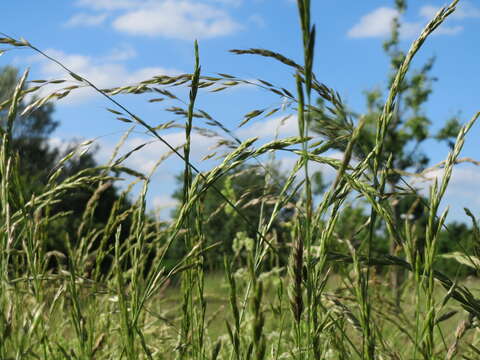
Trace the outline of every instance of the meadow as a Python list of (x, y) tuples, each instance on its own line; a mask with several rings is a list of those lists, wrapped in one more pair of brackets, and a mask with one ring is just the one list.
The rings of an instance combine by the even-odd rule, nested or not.
[[(480, 341), (477, 330), (480, 306), (477, 277), (458, 276), (462, 265), (473, 276), (479, 269), (480, 232), (474, 214), (466, 210), (473, 224), (467, 244), (448, 254), (440, 254), (441, 235), (448, 234), (447, 211), (438, 211), (468, 133), (480, 114), (476, 114), (456, 132), (448, 157), (434, 169), (442, 168), (442, 175), (431, 182), (428, 197), (421, 196), (410, 182), (418, 175), (397, 169), (390, 141), (404, 82), (414, 57), (435, 30), (455, 11), (458, 0), (440, 10), (401, 57), (378, 115), (351, 120), (339, 94), (321, 82), (314, 73), (315, 26), (310, 21), (310, 0), (298, 0), (298, 11), (302, 33), (303, 65), (267, 49), (234, 50), (239, 56), (255, 55), (283, 63), (294, 80), (295, 94), (264, 80), (245, 80), (229, 74), (202, 75), (200, 49), (195, 42), (195, 67), (190, 74), (154, 77), (135, 85), (100, 90), (93, 79), (85, 79), (25, 40), (2, 35), (0, 43), (12, 49), (23, 48), (43, 56), (63, 68), (72, 85), (34, 99), (27, 107), (19, 104), (53, 81), (45, 80), (29, 81), (26, 70), (10, 97), (0, 105), (5, 117), (1, 130), (0, 169), (1, 212), (0, 219), (0, 359), (8, 359), (328, 359), (480, 359)], [(83, 142), (62, 157), (41, 187), (27, 192), (22, 178), (19, 155), (12, 146), (15, 123), (20, 118), (83, 87), (91, 87), (110, 101), (112, 117), (140, 128), (170, 149), (168, 156), (178, 158), (184, 165), (178, 197), (181, 201), (171, 221), (160, 222), (146, 209), (147, 193), (152, 176), (166, 158), (161, 157), (150, 175), (125, 167), (125, 160), (144, 146), (122, 153), (120, 149), (130, 133), (126, 132), (107, 164), (84, 169), (67, 177), (61, 176), (69, 163), (88, 149), (92, 142)], [(202, 91), (225, 92), (238, 85), (255, 86), (284, 98), (298, 120), (298, 135), (261, 143), (256, 137), (241, 142), (234, 133), (195, 104)], [(163, 132), (177, 125), (169, 122), (154, 126), (123, 105), (115, 95), (153, 94), (157, 103), (165, 98), (179, 103), (169, 110), (182, 118), (186, 143), (175, 148), (163, 139)], [(200, 172), (191, 160), (192, 133), (198, 130), (197, 119), (205, 120), (214, 131), (223, 132), (228, 139), (226, 151), (209, 171)], [(93, 193), (85, 203), (75, 232), (64, 234), (60, 231), (70, 213), (58, 209), (67, 195), (87, 187)], [(103, 193), (122, 176), (133, 180), (114, 203), (105, 222), (100, 228), (93, 218)], [(310, 164), (319, 162), (336, 170), (336, 178), (315, 196), (315, 183)], [(235, 219), (233, 238), (212, 239), (212, 214), (223, 216), (223, 223)], [(241, 191), (254, 195), (247, 201), (235, 192), (234, 181), (250, 170), (262, 180)], [(275, 170), (275, 155), (287, 152), (298, 157), (290, 173), (281, 177)], [(244, 116), (244, 123), (273, 116), (286, 109), (253, 110)], [(323, 120), (324, 137), (312, 133), (311, 124), (320, 111), (330, 116)], [(357, 221), (351, 203), (363, 203), (366, 214)], [(183, 103), (172, 91), (180, 87), (188, 88), (189, 98)], [(142, 190), (124, 206), (134, 184)], [(60, 247), (52, 248), (48, 239), (59, 234)], [(408, 205), (399, 217), (398, 203), (414, 198)], [(329, 151), (342, 150), (342, 158), (331, 157)], [(423, 221), (410, 215), (419, 208)], [(447, 272), (445, 259), (451, 261)]]

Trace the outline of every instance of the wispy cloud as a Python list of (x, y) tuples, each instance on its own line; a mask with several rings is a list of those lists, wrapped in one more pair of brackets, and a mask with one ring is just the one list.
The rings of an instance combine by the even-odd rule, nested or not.
[[(396, 9), (388, 7), (379, 7), (360, 18), (359, 22), (352, 27), (347, 33), (347, 36), (351, 38), (375, 38), (388, 36), (391, 30), (391, 25), (394, 18), (399, 18), (401, 23), (400, 32), (401, 38), (411, 38), (418, 35), (427, 21), (433, 18), (440, 8), (432, 5), (425, 5), (419, 8), (418, 15), (423, 19), (420, 21), (408, 21), (403, 18)], [(470, 2), (465, 2), (460, 5), (454, 13), (450, 16), (449, 20), (462, 20), (468, 18), (480, 18), (480, 9), (475, 7)], [(463, 31), (464, 27), (461, 25), (448, 25), (442, 24), (439, 28), (435, 30), (434, 35), (455, 35)]]
[[(462, 164), (464, 165), (456, 165), (453, 170), (451, 178), (442, 203), (442, 208), (451, 207), (449, 212), (451, 220), (467, 220), (466, 216), (463, 209), (467, 207), (474, 213), (480, 213), (480, 199), (478, 196), (478, 185), (480, 181), (480, 168), (470, 165)], [(422, 182), (414, 181), (415, 186), (424, 196), (428, 196), (429, 188), (432, 184), (434, 179), (440, 182), (444, 174), (444, 169), (437, 169), (427, 174), (431, 181)]]
[(253, 24), (260, 28), (264, 28), (266, 26), (266, 22), (264, 18), (259, 14), (252, 14), (252, 15), (248, 17), (248, 21)]
[[(336, 175), (336, 170), (329, 165), (322, 163), (315, 162), (311, 161), (309, 164), (309, 170), (310, 174), (317, 172), (321, 172), (324, 178), (327, 183), (333, 181)], [(290, 173), (293, 169), (299, 158), (298, 156), (283, 156), (278, 158), (279, 166), (282, 173)], [(332, 151), (324, 155), (327, 157), (339, 160), (343, 159), (344, 155), (343, 152), (337, 151)], [(304, 174), (303, 169), (299, 173)]]
[[(116, 30), (130, 35), (160, 37), (185, 40), (213, 38), (232, 34), (242, 29), (242, 25), (231, 17), (224, 7), (242, 5), (242, 0), (117, 0), (78, 0), (77, 5), (93, 11), (107, 12), (112, 19), (111, 26)], [(87, 19), (80, 14), (69, 20), (79, 26), (83, 22), (88, 23)]]
[(136, 51), (131, 45), (127, 44), (122, 44), (121, 46), (114, 48), (105, 56), (101, 58), (103, 62), (116, 62), (128, 60), (136, 57), (137, 56), (137, 52)]
[(266, 120), (259, 120), (237, 130), (236, 133), (238, 136), (246, 138), (254, 137), (267, 138), (273, 138), (276, 133), (281, 137), (293, 136), (298, 134), (298, 121), (296, 116), (291, 116), (285, 120), (285, 117), (277, 117)]
[[(480, 8), (475, 7), (471, 2), (467, 1), (461, 1), (457, 6), (457, 8), (455, 12), (449, 16), (450, 19), (461, 20), (469, 18), (480, 18)], [(433, 17), (441, 8), (441, 7), (430, 5), (426, 5), (421, 7), (419, 12), (421, 16), (429, 19)]]
[(464, 27), (460, 25), (455, 25), (457, 26), (445, 26), (437, 28), (433, 34), (434, 35), (455, 35), (463, 31), (464, 29)]
[(238, 30), (242, 27), (237, 23), (225, 12), (208, 5), (204, 4), (187, 1), (166, 1), (161, 3), (150, 4), (143, 8), (138, 10), (134, 10), (120, 16), (113, 22), (113, 26), (116, 30), (135, 35), (162, 36), (169, 38), (188, 40), (199, 38), (210, 38), (228, 35)]
[(143, 1), (133, 0), (77, 0), (76, 5), (82, 7), (86, 7), (90, 8), (94, 10), (113, 10), (126, 9), (133, 8)]
[(234, 6), (237, 7), (243, 4), (243, 0), (208, 0), (209, 2), (219, 4), (230, 6)]
[[(131, 168), (146, 174), (150, 172), (160, 158), (167, 154), (170, 150), (165, 144), (160, 141), (153, 141), (149, 138), (135, 136), (128, 139), (123, 146), (121, 153), (125, 153), (143, 144), (148, 143), (142, 149), (134, 153), (126, 160), (125, 165)], [(221, 137), (210, 137), (204, 136), (194, 131), (191, 135), (191, 161), (196, 164), (200, 164), (205, 156), (210, 154), (216, 150), (214, 149)], [(185, 143), (185, 131), (176, 131), (165, 134), (161, 134), (162, 138), (173, 147), (179, 147)], [(116, 145), (106, 142), (100, 142), (99, 145), (106, 150), (104, 153), (109, 154)], [(177, 155), (171, 155), (172, 162), (168, 164), (173, 165), (180, 170), (184, 164), (178, 161)]]
[(167, 195), (159, 195), (154, 197), (152, 202), (155, 209), (162, 210), (171, 210), (177, 206), (178, 205), (178, 201)]
[[(79, 54), (68, 54), (55, 49), (46, 50), (46, 53), (57, 59), (63, 64), (74, 72), (84, 77), (93, 81), (95, 85), (101, 88), (106, 88), (137, 83), (157, 75), (173, 75), (181, 72), (177, 70), (158, 67), (147, 67), (131, 70), (121, 61), (135, 56), (135, 52), (133, 48), (126, 46), (121, 48), (115, 49), (109, 54), (103, 57), (95, 57)], [(39, 64), (40, 75), (45, 79), (68, 79), (68, 75), (55, 64), (39, 56), (35, 56), (29, 60)], [(74, 91), (68, 96), (61, 100), (59, 104), (78, 104), (86, 101), (96, 94), (91, 88), (82, 88)], [(42, 93), (36, 93), (41, 96), (66, 86), (65, 84), (58, 84), (45, 88)]]
[(368, 14), (362, 17), (359, 22), (355, 25), (348, 31), (347, 35), (352, 38), (381, 37), (387, 36), (391, 28), (391, 24), (393, 19), (398, 16), (398, 11), (392, 8), (385, 7), (381, 7), (376, 9)]
[[(436, 6), (430, 5), (424, 5), (426, 6), (422, 6), (419, 11), (420, 15), (424, 17), (425, 18), (429, 19), (433, 18), (440, 9), (441, 8)], [(452, 16), (454, 15), (449, 15)]]
[(95, 14), (95, 15), (84, 13), (78, 13), (70, 18), (70, 19), (66, 21), (64, 25), (67, 27), (72, 27), (83, 26), (87, 27), (92, 26), (97, 26), (103, 23), (104, 23), (107, 18), (108, 14)]

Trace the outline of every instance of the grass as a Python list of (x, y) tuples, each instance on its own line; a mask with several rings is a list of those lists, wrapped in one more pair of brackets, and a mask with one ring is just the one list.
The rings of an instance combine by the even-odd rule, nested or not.
[[(455, 10), (456, 0), (437, 13), (408, 51), (395, 77), (377, 125), (375, 145), (363, 160), (352, 162), (352, 150), (365, 123), (361, 121), (353, 129), (341, 161), (322, 155), (336, 144), (312, 141), (308, 129), (314, 95), (325, 99), (338, 114), (346, 113), (338, 94), (318, 81), (313, 72), (315, 29), (310, 22), (310, 0), (298, 0), (298, 5), (304, 51), (303, 66), (277, 53), (261, 49), (234, 50), (237, 54), (247, 53), (274, 58), (296, 71), (296, 95), (261, 79), (254, 85), (291, 100), (298, 114), (298, 137), (275, 140), (256, 147), (256, 139), (229, 139), (230, 151), (211, 170), (200, 173), (190, 159), (191, 137), (196, 117), (206, 119), (217, 130), (233, 133), (194, 104), (205, 88), (215, 92), (249, 81), (225, 74), (213, 77), (202, 75), (200, 51), (195, 43), (195, 66), (191, 74), (155, 77), (136, 85), (112, 89), (98, 89), (92, 81), (76, 74), (28, 42), (4, 36), (0, 41), (7, 46), (28, 48), (59, 64), (74, 80), (76, 84), (35, 100), (25, 113), (87, 85), (112, 101), (112, 114), (143, 129), (170, 148), (170, 153), (184, 162), (182, 203), (177, 216), (168, 227), (160, 227), (146, 213), (146, 196), (151, 176), (128, 169), (122, 164), (131, 152), (119, 157), (117, 148), (109, 163), (97, 169), (88, 169), (62, 181), (57, 181), (63, 167), (75, 153), (65, 156), (42, 191), (27, 198), (18, 182), (17, 155), (11, 150), (12, 128), (21, 99), (49, 83), (26, 88), (27, 72), (21, 79), (11, 99), (0, 105), (9, 112), (6, 127), (1, 132), (0, 171), (1, 175), (0, 266), (0, 359), (285, 359), (475, 359), (480, 352), (476, 329), (480, 306), (475, 293), (476, 281), (461, 282), (449, 278), (434, 267), (437, 251), (437, 240), (447, 214), (437, 212), (467, 134), (479, 115), (463, 126), (444, 165), (444, 177), (433, 185), (425, 209), (429, 209), (424, 252), (418, 248), (413, 223), (395, 221), (387, 193), (386, 175), (392, 171), (383, 143), (402, 81), (416, 53), (434, 30)], [(205, 237), (206, 215), (201, 207), (206, 190), (217, 192), (233, 215), (249, 222), (242, 209), (217, 187), (217, 179), (251, 161), (261, 162), (262, 155), (283, 151), (294, 153), (299, 159), (273, 203), (272, 211), (268, 211), (265, 198), (259, 198), (260, 210), (252, 241), (241, 268), (226, 254), (224, 272), (205, 273), (205, 260), (212, 248)], [(154, 90), (170, 100), (179, 100), (170, 89), (183, 85), (190, 87), (189, 102), (169, 110), (184, 117), (185, 143), (180, 149), (168, 145), (160, 133), (173, 124), (153, 127), (113, 98), (118, 93), (138, 94)], [(66, 253), (47, 253), (43, 242), (59, 215), (51, 215), (49, 210), (66, 192), (86, 185), (98, 189), (87, 206), (74, 243), (65, 238)], [(108, 223), (99, 232), (89, 220), (101, 193), (112, 177), (112, 171), (133, 175), (144, 187), (128, 210), (113, 206)], [(365, 200), (371, 210), (367, 224), (358, 224), (353, 234), (363, 241), (358, 246), (353, 239), (338, 239), (335, 231), (342, 209), (352, 194)], [(278, 253), (272, 224), (295, 195), (299, 197), (293, 218), (289, 220), (289, 261), (277, 269), (266, 266)], [(336, 169), (337, 177), (319, 202), (314, 202), (309, 173), (311, 161), (326, 164)], [(372, 243), (378, 225), (402, 247), (402, 256), (373, 254)], [(400, 299), (392, 293), (387, 275), (394, 268), (405, 276)], [(167, 263), (170, 248), (183, 247), (184, 257), (175, 264)], [(269, 117), (279, 110), (254, 110), (245, 116), (245, 122), (261, 115)], [(265, 186), (277, 180), (264, 164), (266, 173)], [(51, 257), (64, 259), (55, 270), (48, 264)], [(113, 263), (107, 272), (101, 271), (102, 261), (108, 257)], [(131, 223), (126, 241), (121, 236), (127, 220)], [(92, 244), (99, 244), (92, 264)]]

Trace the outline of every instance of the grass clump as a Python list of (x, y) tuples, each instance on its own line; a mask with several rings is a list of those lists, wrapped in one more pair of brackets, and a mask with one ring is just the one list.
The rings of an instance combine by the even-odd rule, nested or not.
[[(8, 114), (1, 130), (0, 169), (1, 188), (0, 249), (0, 359), (44, 358), (55, 359), (347, 359), (400, 359), (475, 358), (480, 352), (475, 334), (480, 312), (480, 303), (470, 283), (463, 283), (437, 266), (439, 260), (454, 259), (478, 272), (478, 227), (474, 215), (467, 211), (473, 222), (471, 251), (438, 254), (448, 212), (437, 213), (467, 135), (479, 114), (460, 128), (443, 167), (443, 178), (433, 181), (428, 198), (422, 198), (406, 179), (388, 140), (396, 121), (399, 98), (413, 58), (431, 34), (455, 11), (458, 0), (440, 10), (399, 60), (384, 104), (377, 116), (352, 120), (338, 93), (318, 81), (313, 71), (316, 27), (310, 23), (310, 0), (298, 0), (304, 59), (301, 65), (278, 53), (263, 49), (231, 50), (237, 54), (251, 54), (276, 59), (294, 71), (296, 94), (262, 79), (254, 82), (226, 74), (207, 76), (202, 73), (199, 46), (195, 43), (195, 64), (192, 74), (154, 77), (135, 85), (101, 90), (91, 81), (72, 71), (25, 40), (17, 40), (4, 35), (0, 40), (7, 47), (31, 49), (61, 66), (75, 83), (21, 107), (25, 98), (49, 82), (35, 81), (35, 86), (27, 88), (28, 71), (23, 74), (11, 96), (0, 105)], [(125, 166), (124, 161), (144, 144), (119, 157), (120, 147), (131, 131), (124, 136), (107, 165), (85, 169), (62, 179), (62, 171), (76, 153), (68, 153), (51, 172), (42, 188), (26, 192), (20, 181), (19, 155), (11, 145), (15, 120), (86, 85), (112, 102), (111, 113), (120, 120), (142, 128), (169, 148), (168, 156), (178, 157), (184, 164), (179, 206), (171, 223), (160, 223), (145, 210), (150, 177), (165, 158), (160, 159), (150, 174), (142, 174)], [(298, 120), (298, 135), (257, 145), (257, 138), (240, 141), (233, 132), (195, 104), (202, 91), (220, 92), (239, 84), (252, 84), (287, 99)], [(154, 127), (121, 104), (114, 95), (153, 93), (163, 96), (150, 101), (171, 100), (181, 102), (172, 89), (183, 85), (189, 87), (189, 101), (166, 109), (184, 118), (184, 124), (167, 123)], [(62, 246), (51, 252), (44, 244), (58, 220), (68, 215), (54, 207), (81, 188), (93, 189), (76, 231), (62, 238)], [(192, 131), (216, 136), (222, 131), (228, 138), (221, 141), (227, 150), (216, 166), (202, 173), (191, 161)], [(102, 195), (123, 172), (134, 179), (113, 205), (106, 223), (100, 229), (93, 220)], [(316, 197), (310, 164), (319, 162), (336, 170), (335, 180)], [(211, 239), (217, 216), (230, 216), (239, 227), (229, 239)], [(281, 178), (275, 170), (275, 154), (285, 152), (298, 156), (290, 174)], [(324, 128), (320, 142), (311, 135), (312, 123), (328, 109), (337, 121)], [(161, 132), (177, 125), (185, 130), (185, 143), (177, 149), (166, 142)], [(284, 110), (264, 108), (247, 113), (241, 125), (259, 116), (268, 117)], [(125, 207), (125, 199), (135, 184), (141, 183), (140, 194)], [(352, 199), (365, 202), (369, 214), (353, 209)], [(242, 195), (236, 186), (245, 174), (249, 179)], [(343, 159), (330, 158), (328, 150), (342, 149)], [(204, 119), (210, 128), (196, 126), (195, 120)], [(419, 208), (424, 220), (409, 217)], [(389, 240), (393, 246), (386, 251), (378, 251)], [(402, 219), (397, 212), (400, 207), (407, 209)], [(214, 266), (221, 255), (223, 266)], [(369, 142), (364, 135), (373, 129)], [(313, 96), (322, 100), (313, 106)], [(397, 186), (401, 178), (406, 187)], [(348, 224), (347, 218), (359, 220)]]

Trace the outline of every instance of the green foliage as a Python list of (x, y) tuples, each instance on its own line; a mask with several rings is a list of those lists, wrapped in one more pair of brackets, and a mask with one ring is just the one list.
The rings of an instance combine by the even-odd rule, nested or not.
[[(478, 272), (480, 253), (480, 230), (475, 216), (466, 208), (474, 229), (455, 223), (445, 230), (446, 211), (440, 214), (439, 208), (466, 137), (480, 113), (463, 126), (444, 164), (443, 176), (433, 184), (427, 197), (422, 197), (406, 188), (401, 188), (392, 167), (416, 168), (416, 158), (404, 149), (393, 155), (395, 138), (406, 148), (421, 143), (430, 136), (422, 105), (429, 96), (428, 75), (405, 77), (414, 56), (434, 30), (455, 10), (456, 1), (441, 9), (404, 56), (395, 50), (398, 42), (398, 22), (394, 23), (390, 42), (385, 45), (397, 70), (383, 106), (380, 91), (367, 93), (368, 114), (360, 117), (346, 110), (335, 91), (318, 82), (313, 72), (315, 29), (311, 24), (310, 0), (298, 0), (304, 59), (303, 67), (273, 51), (251, 49), (247, 52), (272, 58), (295, 69), (296, 96), (263, 80), (267, 91), (290, 98), (298, 115), (299, 136), (259, 145), (252, 139), (229, 148), (230, 152), (211, 170), (200, 174), (189, 158), (194, 117), (204, 117), (230, 134), (227, 128), (196, 107), (197, 91), (213, 86), (216, 92), (229, 81), (238, 84), (243, 81), (227, 74), (207, 78), (200, 73), (198, 44), (195, 44), (195, 73), (156, 77), (127, 87), (102, 90), (58, 62), (81, 87), (88, 85), (108, 98), (119, 110), (109, 109), (123, 121), (135, 122), (169, 147), (185, 166), (175, 196), (182, 202), (169, 223), (156, 223), (147, 215), (146, 200), (150, 177), (136, 174), (143, 187), (134, 203), (125, 202), (131, 186), (105, 210), (102, 195), (112, 188), (111, 164), (99, 169), (87, 156), (82, 163), (61, 160), (74, 175), (66, 177), (59, 172), (38, 180), (38, 188), (29, 187), (24, 176), (30, 168), (22, 167), (14, 141), (18, 118), (27, 72), (2, 108), (8, 113), (0, 144), (0, 359), (178, 359), (182, 360), (271, 359), (313, 360), (318, 359), (477, 359), (480, 342), (474, 331), (478, 324), (480, 301), (474, 291), (479, 282), (456, 278), (453, 260)], [(169, 90), (183, 83), (191, 91), (187, 110), (176, 108), (172, 110), (185, 119), (185, 145), (183, 155), (168, 144), (158, 132), (165, 127), (152, 127), (110, 96), (117, 93), (134, 94), (154, 91), (173, 99), (179, 99)], [(298, 157), (294, 168), (287, 176), (278, 173), (279, 166), (251, 166), (250, 160), (261, 161), (261, 155), (284, 150)], [(338, 175), (327, 189), (321, 176), (308, 176), (310, 162), (331, 166)], [(313, 143), (308, 136), (307, 125), (332, 117), (322, 129), (331, 141)], [(1, 35), (0, 46), (27, 48), (52, 59), (30, 43)], [(45, 244), (58, 233), (67, 239), (63, 252), (47, 250)], [(389, 268), (403, 276), (402, 291), (392, 295)], [(313, 91), (321, 97), (325, 113), (318, 112), (316, 120), (309, 106)], [(41, 109), (44, 100), (68, 96), (68, 92), (40, 98), (30, 110)], [(321, 154), (338, 148), (346, 153), (342, 161)], [(51, 258), (58, 258), (58, 267), (52, 271), (47, 265)], [(406, 10), (406, 1), (395, 1), (399, 13)], [(456, 124), (452, 124), (440, 138), (449, 138)], [(100, 269), (107, 258), (112, 265), (102, 274)], [(207, 272), (218, 267), (223, 262), (224, 274)], [(75, 203), (80, 206), (71, 213), (61, 213)], [(109, 214), (104, 224), (95, 211)], [(120, 171), (124, 155), (116, 161), (115, 171)], [(313, 201), (315, 190), (325, 193)], [(395, 248), (384, 247), (390, 239)], [(181, 286), (175, 281), (181, 275)]]
[[(58, 125), (57, 121), (53, 120), (52, 116), (54, 110), (52, 104), (46, 104), (25, 116), (18, 116), (14, 121), (12, 135), (12, 147), (18, 154), (20, 161), (20, 172), (25, 180), (25, 186), (31, 189), (30, 193), (35, 189), (45, 182), (48, 176), (48, 172), (52, 169), (59, 157), (59, 150), (51, 147), (48, 143), (48, 138)], [(18, 70), (8, 66), (0, 69), (0, 103), (4, 102), (11, 97), (19, 79)], [(0, 112), (0, 124), (2, 128), (6, 128), (8, 108), (4, 107)], [(20, 113), (26, 108), (24, 102), (20, 102), (18, 112)]]
[[(13, 123), (11, 146), (18, 164), (18, 181), (22, 191), (23, 198), (28, 199), (44, 189), (60, 160), (78, 146), (74, 143), (70, 143), (64, 151), (52, 145), (49, 141), (52, 134), (60, 123), (53, 118), (54, 108), (53, 103), (47, 103), (23, 115), (18, 115)], [(98, 183), (92, 183), (87, 186), (67, 191), (60, 202), (51, 207), (50, 214), (66, 214), (52, 223), (52, 231), (47, 238), (47, 247), (53, 251), (60, 251), (66, 255), (68, 246), (66, 242), (76, 242), (80, 240), (75, 235), (82, 222), (82, 215), (85, 211), (88, 202), (95, 192)], [(113, 186), (108, 186), (100, 193), (100, 200), (97, 204), (91, 221), (101, 228), (107, 223), (113, 204), (119, 199), (118, 190)], [(62, 171), (57, 179), (58, 183), (86, 169), (93, 169), (97, 167), (93, 151), (84, 153), (80, 156), (74, 156), (62, 167)], [(0, 69), (0, 103), (5, 101), (11, 97), (19, 78), (17, 68), (8, 66)], [(0, 112), (0, 125), (5, 129), (7, 118), (7, 108), (4, 107)], [(25, 101), (21, 101), (18, 106), (17, 115), (22, 113), (28, 105)], [(123, 209), (128, 208), (128, 202), (124, 200)], [(96, 175), (101, 173), (97, 170)]]
[(459, 133), (461, 126), (461, 125), (457, 117), (454, 117), (447, 121), (447, 122), (443, 128), (436, 134), (435, 138), (438, 140), (442, 141), (446, 141), (448, 145), (452, 150), (454, 146), (454, 143), (452, 139)]
[(439, 233), (438, 246), (438, 252), (440, 255), (460, 253), (461, 254), (467, 254), (465, 257), (467, 258), (466, 264), (459, 263), (459, 261), (452, 257), (444, 256), (438, 256), (435, 264), (437, 269), (442, 269), (443, 272), (453, 277), (463, 278), (468, 275), (478, 274), (478, 270), (473, 263), (468, 260), (468, 254), (474, 256), (476, 243), (472, 229), (468, 227), (465, 223), (453, 222)]
[[(217, 269), (222, 263), (224, 255), (234, 255), (238, 237), (255, 238), (260, 220), (259, 216), (263, 202), (263, 213), (264, 219), (268, 219), (272, 212), (276, 199), (285, 183), (286, 179), (277, 171), (275, 166), (269, 166), (265, 169), (257, 166), (250, 166), (246, 165), (235, 171), (223, 175), (206, 191), (202, 197), (201, 205), (202, 213), (208, 214), (202, 227), (206, 242), (205, 246), (216, 245), (206, 256), (207, 267), (212, 270)], [(281, 253), (286, 245), (286, 231), (284, 223), (290, 220), (294, 214), (294, 206), (295, 196), (280, 214), (273, 224), (273, 231), (275, 235), (275, 241)], [(172, 196), (182, 203), (183, 193), (180, 187), (183, 183), (183, 174), (177, 176), (178, 188)], [(243, 216), (238, 214), (212, 186), (220, 190), (223, 195), (239, 208)], [(171, 256), (177, 257), (185, 254), (179, 249), (180, 243), (177, 248), (173, 247), (170, 251)], [(276, 181), (267, 183), (266, 171), (268, 171), (268, 176), (273, 177)], [(179, 210), (174, 210), (173, 216), (175, 219)]]
[[(451, 147), (460, 127), (457, 117), (452, 119), (436, 134), (432, 134), (430, 129), (431, 121), (425, 114), (424, 106), (427, 102), (432, 91), (432, 85), (436, 78), (430, 75), (436, 58), (431, 58), (422, 67), (403, 79), (398, 91), (393, 114), (383, 141), (384, 154), (381, 160), (384, 164), (390, 156), (393, 170), (401, 172), (408, 170), (414, 172), (422, 171), (429, 164), (429, 159), (421, 148), (422, 143), (428, 139), (445, 140)], [(383, 109), (383, 92), (379, 87), (371, 90), (365, 91), (366, 113), (360, 113), (349, 110), (343, 113), (334, 112), (327, 108), (324, 99), (317, 99), (317, 106), (313, 107), (312, 113), (311, 129), (329, 140), (335, 141), (339, 150), (345, 150), (346, 141), (353, 131), (353, 124), (365, 118), (366, 124), (361, 132), (358, 142), (354, 150), (355, 157), (362, 159), (374, 148), (376, 133), (376, 124)], [(383, 47), (390, 60), (391, 71), (387, 83), (387, 90), (391, 87), (398, 71), (405, 58), (406, 53), (399, 48), (399, 35), (401, 24), (398, 18), (394, 18), (390, 38), (384, 42)], [(388, 181), (391, 186), (395, 186), (400, 180), (400, 174), (392, 173), (389, 177)], [(396, 7), (400, 14), (406, 10), (406, 1), (395, 1)], [(340, 137), (344, 141), (336, 141)]]
[[(422, 144), (429, 139), (445, 141), (452, 150), (461, 126), (457, 117), (451, 119), (434, 135), (431, 130), (431, 122), (424, 109), (432, 92), (432, 86), (436, 79), (431, 73), (436, 58), (430, 58), (423, 66), (413, 71), (403, 79), (399, 87), (390, 121), (382, 143), (381, 163), (385, 165), (390, 158), (390, 169), (386, 180), (387, 190), (395, 193), (390, 202), (395, 215), (394, 221), (401, 227), (404, 222), (402, 215), (412, 214), (415, 228), (415, 235), (419, 248), (424, 246), (428, 209), (424, 208), (428, 201), (417, 194), (396, 193), (396, 188), (404, 185), (401, 181), (404, 172), (418, 173), (426, 168), (430, 160), (422, 149)], [(384, 91), (377, 87), (365, 92), (366, 113), (361, 113), (347, 109), (343, 113), (328, 107), (324, 99), (318, 97), (316, 106), (312, 107), (310, 128), (316, 133), (335, 144), (335, 148), (344, 152), (349, 139), (352, 135), (355, 124), (363, 119), (365, 124), (353, 149), (354, 157), (358, 160), (362, 160), (376, 147), (377, 125), (384, 108)], [(390, 60), (390, 71), (387, 81), (387, 90), (391, 89), (397, 74), (407, 54), (400, 48), (400, 20), (397, 16), (392, 22), (390, 36), (383, 44), (383, 48)], [(374, 238), (373, 248), (387, 250), (389, 238), (378, 236), (378, 230)], [(350, 232), (354, 232), (357, 227), (356, 221), (351, 222), (341, 216), (339, 222), (345, 221), (341, 228), (351, 227)], [(400, 15), (406, 11), (407, 4), (404, 0), (395, 1), (396, 9)], [(452, 241), (450, 236), (443, 236), (444, 242)], [(396, 246), (392, 243), (389, 251), (393, 252)], [(439, 251), (446, 251), (447, 247), (439, 247)], [(346, 212), (353, 211), (347, 206)], [(357, 214), (363, 213), (359, 208)]]

